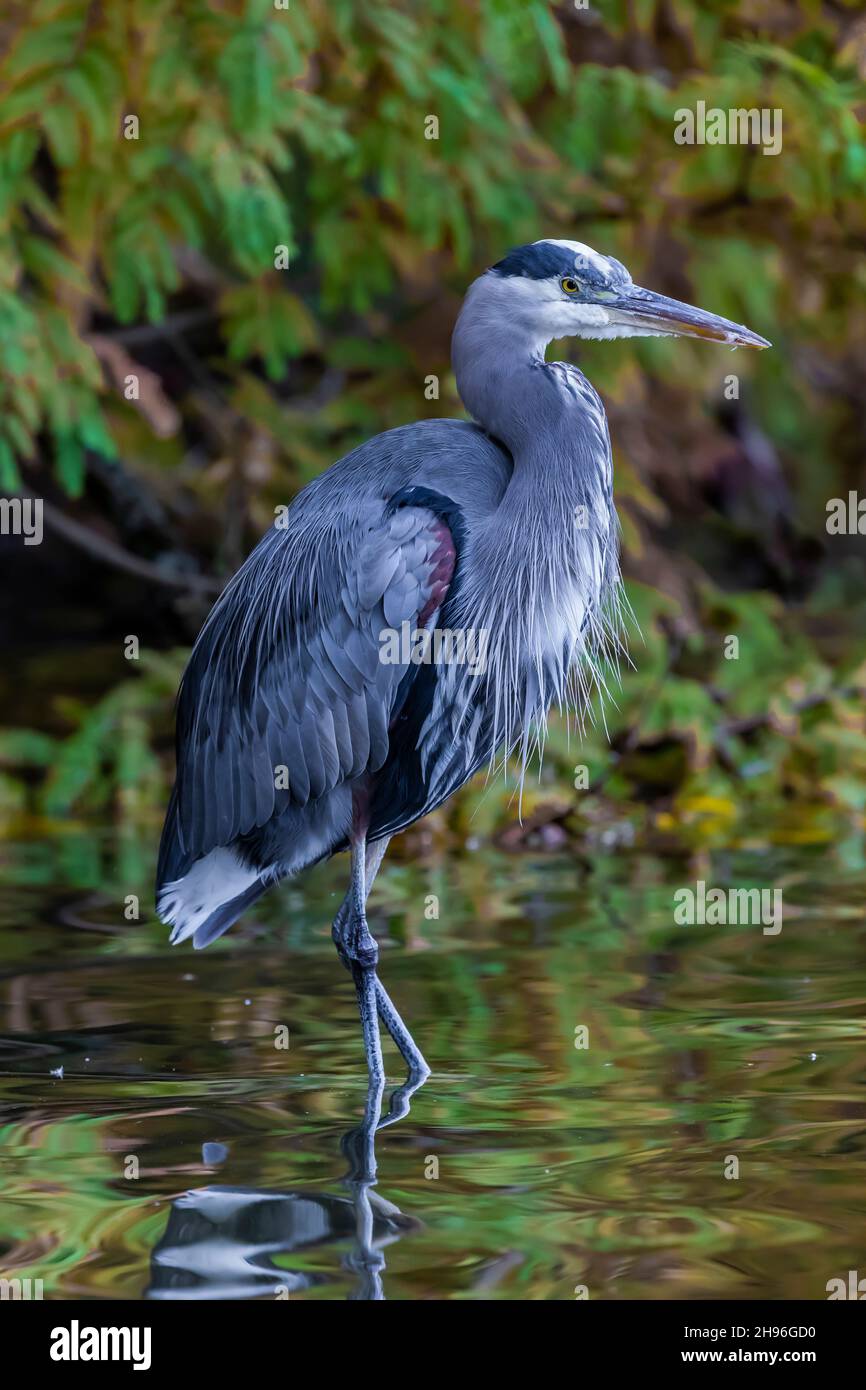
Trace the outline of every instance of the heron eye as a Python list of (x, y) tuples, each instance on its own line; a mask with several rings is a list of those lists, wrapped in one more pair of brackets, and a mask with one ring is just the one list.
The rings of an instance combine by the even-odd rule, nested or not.
[(561, 287), (563, 291), (569, 294), (573, 294), (579, 292), (579, 287), (578, 283), (573, 277), (566, 277), (561, 280)]

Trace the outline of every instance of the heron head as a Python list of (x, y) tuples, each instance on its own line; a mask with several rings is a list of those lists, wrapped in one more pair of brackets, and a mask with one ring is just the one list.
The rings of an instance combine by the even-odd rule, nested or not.
[(489, 270), (490, 284), (498, 276), (495, 289), (500, 308), (509, 295), (515, 319), (545, 342), (568, 337), (604, 339), (637, 336), (691, 336), (736, 347), (767, 348), (771, 343), (750, 330), (717, 315), (635, 285), (625, 267), (615, 259), (601, 254), (577, 241), (543, 240), (515, 249)]

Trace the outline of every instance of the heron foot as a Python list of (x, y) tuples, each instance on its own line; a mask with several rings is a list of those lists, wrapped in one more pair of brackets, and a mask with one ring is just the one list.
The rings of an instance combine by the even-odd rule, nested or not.
[(381, 1106), (385, 1083), (385, 1073), (382, 1055), (376, 1003), (376, 975), (374, 967), (365, 967), (355, 964), (352, 969), (360, 1016), (369, 1080), (364, 1123), (362, 1128), (369, 1137), (370, 1145), (381, 1113)]
[(376, 1002), (379, 1016), (406, 1063), (409, 1073), (406, 1084), (411, 1087), (409, 1095), (430, 1076), (430, 1069), (412, 1036), (377, 975), (376, 980)]
[[(352, 912), (348, 896), (332, 925), (332, 937), (340, 959), (352, 976), (356, 987), (364, 1032), (365, 1049), (372, 1083), (376, 1084), (381, 1066), (381, 1050), (376, 1015), (381, 1020), (405, 1061), (408, 1071), (407, 1084), (409, 1096), (430, 1075), (430, 1069), (377, 974), (378, 945), (370, 932), (364, 913)], [(398, 1111), (402, 1104), (402, 1095), (398, 1104)], [(395, 1112), (391, 1119), (400, 1117)]]

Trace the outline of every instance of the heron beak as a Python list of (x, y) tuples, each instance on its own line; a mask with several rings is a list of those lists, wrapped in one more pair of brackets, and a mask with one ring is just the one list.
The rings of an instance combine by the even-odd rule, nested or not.
[(771, 346), (770, 342), (742, 325), (668, 297), (634, 285), (607, 305), (614, 320), (646, 334), (688, 336), (726, 344), (732, 347), (747, 347), (760, 350)]

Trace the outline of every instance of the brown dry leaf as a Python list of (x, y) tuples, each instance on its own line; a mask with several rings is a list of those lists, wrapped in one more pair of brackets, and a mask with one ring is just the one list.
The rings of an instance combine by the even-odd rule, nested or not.
[(133, 359), (122, 345), (103, 335), (89, 334), (86, 339), (117, 389), (123, 393), (127, 377), (134, 375), (139, 379), (139, 398), (130, 402), (147, 421), (157, 438), (163, 439), (172, 437), (178, 433), (181, 425), (180, 411), (165, 393), (159, 376)]

